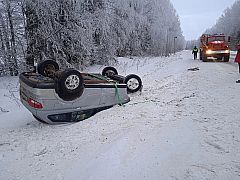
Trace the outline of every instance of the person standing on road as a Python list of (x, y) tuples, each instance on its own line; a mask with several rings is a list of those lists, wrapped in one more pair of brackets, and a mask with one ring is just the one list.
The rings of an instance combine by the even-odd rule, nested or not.
[[(237, 54), (235, 58), (235, 62), (239, 63), (238, 64), (239, 72), (240, 75), (240, 42), (237, 46)], [(237, 80), (236, 83), (240, 83), (240, 80)]]
[(193, 56), (194, 54), (194, 60), (198, 58), (197, 57), (198, 49), (195, 45), (192, 51)]

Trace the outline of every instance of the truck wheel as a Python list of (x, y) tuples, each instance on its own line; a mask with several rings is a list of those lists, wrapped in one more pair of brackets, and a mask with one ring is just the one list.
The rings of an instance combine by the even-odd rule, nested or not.
[(129, 74), (131, 75), (126, 76), (124, 82), (127, 86), (127, 90), (129, 93), (133, 93), (139, 91), (142, 87), (142, 82), (140, 77), (134, 74)]
[(82, 95), (84, 89), (84, 85), (83, 78), (80, 72), (74, 69), (66, 69), (66, 70), (61, 72), (57, 78), (56, 76), (55, 83), (55, 90), (59, 97), (64, 100), (66, 101), (70, 101), (74, 100), (78, 98)]
[(229, 57), (229, 55), (225, 55), (227, 56), (224, 56), (224, 62), (229, 62), (230, 55)]
[(203, 55), (202, 57), (202, 61), (205, 62), (207, 62), (207, 56)]
[(118, 75), (118, 74), (117, 70), (113, 67), (105, 67), (102, 72), (102, 75), (105, 76), (110, 77), (108, 76), (114, 75)]
[(200, 49), (199, 58), (200, 60), (204, 59), (202, 57), (202, 53)]
[(48, 60), (44, 61), (38, 64), (37, 69), (38, 73), (46, 77), (48, 77), (53, 78), (56, 71), (57, 72), (59, 70), (59, 66), (58, 63), (52, 60)]

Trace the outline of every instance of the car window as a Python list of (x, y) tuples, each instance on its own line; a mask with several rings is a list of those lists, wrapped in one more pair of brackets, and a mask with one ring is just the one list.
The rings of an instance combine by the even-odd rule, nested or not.
[(225, 37), (221, 36), (218, 36), (214, 37), (210, 37), (208, 38), (208, 42), (217, 41), (225, 41)]
[(113, 106), (106, 106), (108, 107), (103, 107), (92, 109), (87, 110), (77, 111), (66, 113), (50, 115), (47, 117), (53, 122), (76, 122), (81, 121), (90, 117), (94, 115), (98, 112), (105, 110), (112, 107)]
[(90, 109), (92, 110), (88, 110), (73, 112), (60, 114), (50, 115), (48, 117), (51, 121), (56, 122), (74, 122), (81, 121), (85, 119), (90, 117), (95, 114), (96, 110), (94, 109)]

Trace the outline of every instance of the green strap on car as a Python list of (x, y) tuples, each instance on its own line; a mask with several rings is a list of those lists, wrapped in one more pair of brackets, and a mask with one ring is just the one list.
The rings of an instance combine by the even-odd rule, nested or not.
[[(122, 102), (123, 102), (120, 97), (119, 92), (118, 86), (117, 88), (118, 83), (116, 82), (115, 84), (114, 82), (115, 90), (117, 97), (118, 105), (123, 106)], [(91, 76), (101, 80), (105, 80), (112, 83), (109, 79), (102, 76), (98, 76), (97, 74), (88, 74)]]
[(117, 85), (117, 83), (113, 84), (115, 85), (115, 92), (116, 90), (118, 104), (121, 106), (123, 106), (122, 101), (120, 97), (119, 92)]

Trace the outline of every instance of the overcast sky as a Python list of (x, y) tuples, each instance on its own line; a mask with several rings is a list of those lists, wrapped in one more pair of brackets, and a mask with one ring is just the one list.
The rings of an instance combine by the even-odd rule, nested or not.
[(231, 7), (235, 0), (171, 0), (180, 18), (182, 30), (186, 40), (197, 39), (206, 29), (211, 27), (215, 24), (217, 19), (221, 16), (223, 12), (227, 7)]

